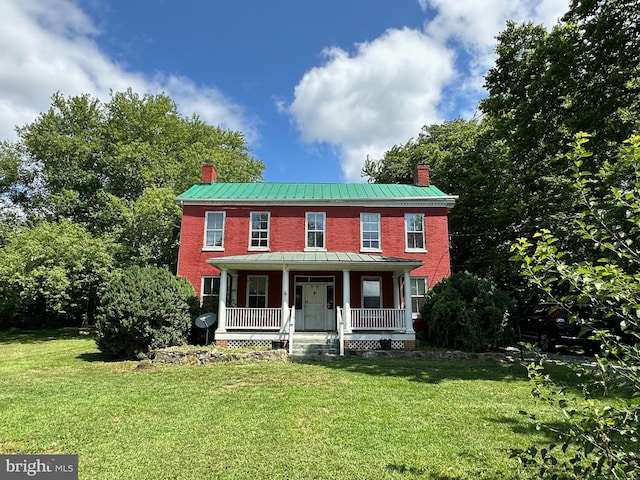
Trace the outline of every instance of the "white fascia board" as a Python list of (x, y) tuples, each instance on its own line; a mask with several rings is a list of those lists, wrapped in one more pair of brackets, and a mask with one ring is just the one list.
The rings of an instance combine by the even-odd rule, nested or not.
[(221, 206), (263, 206), (267, 205), (278, 206), (321, 206), (376, 207), (440, 207), (452, 208), (459, 196), (442, 196), (429, 198), (419, 197), (404, 197), (400, 199), (337, 199), (333, 200), (321, 199), (293, 199), (289, 200), (255, 199), (226, 199), (214, 198), (192, 199), (179, 199), (178, 202), (181, 206), (188, 205)]

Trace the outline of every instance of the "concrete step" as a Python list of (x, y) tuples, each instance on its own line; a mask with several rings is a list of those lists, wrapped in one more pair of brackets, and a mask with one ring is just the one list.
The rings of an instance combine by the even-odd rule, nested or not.
[(292, 353), (291, 357), (300, 358), (323, 357), (333, 357), (338, 355), (338, 340), (336, 334), (324, 332), (302, 332), (294, 334)]

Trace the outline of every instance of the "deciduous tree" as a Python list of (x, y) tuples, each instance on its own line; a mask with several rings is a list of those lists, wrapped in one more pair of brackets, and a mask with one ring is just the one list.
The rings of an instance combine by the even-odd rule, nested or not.
[[(65, 98), (59, 94), (54, 95), (51, 108), (33, 122), (18, 129), (21, 155), (15, 158), (32, 166), (29, 170), (42, 185), (42, 189), (32, 193), (29, 184), (23, 183), (17, 190), (25, 193), (22, 198), (15, 198), (28, 214), (53, 220), (64, 218), (83, 225), (96, 234), (108, 234), (118, 242), (127, 244), (120, 261), (138, 263), (150, 262), (164, 266), (174, 266), (179, 216), (171, 199), (198, 181), (202, 162), (208, 159), (215, 160), (220, 181), (260, 181), (264, 164), (251, 156), (242, 133), (207, 125), (196, 116), (186, 117), (179, 114), (177, 105), (165, 94), (140, 96), (130, 90), (112, 94), (110, 101), (104, 103), (88, 95)], [(151, 208), (157, 209), (157, 222), (151, 221)]]

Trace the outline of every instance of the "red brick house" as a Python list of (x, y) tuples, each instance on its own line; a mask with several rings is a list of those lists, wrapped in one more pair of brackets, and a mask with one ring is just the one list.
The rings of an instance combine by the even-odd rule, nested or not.
[(447, 195), (429, 183), (429, 168), (419, 165), (414, 175), (414, 185), (374, 184), (254, 183), (217, 183), (215, 167), (208, 161), (203, 167), (202, 180), (177, 198), (183, 212), (181, 229), (178, 274), (187, 278), (194, 286), (204, 305), (210, 305), (219, 317), (214, 339), (219, 346), (235, 347), (249, 344), (270, 346), (277, 341), (292, 346), (310, 331), (343, 349), (412, 348), (416, 345), (413, 323), (426, 289), (450, 273), (447, 213), (458, 197)]

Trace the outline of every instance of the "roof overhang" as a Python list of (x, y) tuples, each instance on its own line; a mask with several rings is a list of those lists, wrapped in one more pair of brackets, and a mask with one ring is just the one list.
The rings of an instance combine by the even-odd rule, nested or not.
[(390, 257), (350, 252), (276, 252), (272, 253), (260, 253), (245, 255), (208, 258), (207, 263), (221, 270), (348, 270), (393, 271), (410, 271), (423, 265), (422, 261), (411, 259)]

